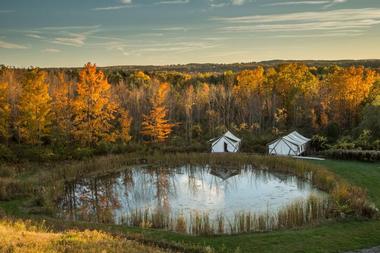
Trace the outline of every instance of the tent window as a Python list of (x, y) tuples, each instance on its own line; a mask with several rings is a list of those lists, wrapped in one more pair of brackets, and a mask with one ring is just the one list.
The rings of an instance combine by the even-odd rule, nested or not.
[(224, 143), (224, 152), (229, 152), (228, 149), (228, 145), (225, 141)]

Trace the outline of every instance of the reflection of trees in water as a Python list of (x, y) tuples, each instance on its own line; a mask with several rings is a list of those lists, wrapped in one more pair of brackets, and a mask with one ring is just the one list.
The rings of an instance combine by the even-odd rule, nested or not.
[(78, 219), (97, 222), (113, 222), (113, 210), (120, 207), (118, 195), (116, 191), (114, 191), (114, 186), (116, 182), (114, 177), (106, 177), (102, 178), (96, 178), (84, 179), (75, 184), (70, 184), (66, 185), (66, 191), (65, 198), (63, 202), (63, 208), (65, 209), (65, 213), (72, 219)]
[[(155, 171), (155, 176), (156, 196), (158, 206), (157, 207), (158, 209), (168, 211), (170, 210), (169, 197), (170, 186), (169, 177), (169, 169), (160, 168)], [(173, 190), (176, 187), (172, 187)]]
[[(171, 210), (171, 208), (181, 208), (176, 205), (176, 200), (182, 198), (202, 196), (201, 198), (210, 193), (219, 195), (219, 191), (225, 194), (236, 189), (240, 189), (243, 182), (245, 186), (247, 182), (253, 186), (265, 183), (270, 183), (274, 180), (282, 183), (296, 185), (298, 189), (311, 188), (307, 181), (299, 180), (293, 176), (270, 172), (266, 170), (256, 170), (252, 166), (232, 167), (228, 168), (204, 166), (195, 166), (188, 165), (172, 169), (160, 167), (158, 168), (143, 168), (127, 169), (121, 173), (103, 177), (83, 179), (74, 184), (67, 184), (65, 189), (66, 193), (62, 206), (65, 212), (66, 217), (72, 219), (79, 219), (98, 222), (119, 222), (121, 218), (128, 216), (135, 210), (144, 210), (149, 209), (154, 212), (175, 213), (184, 211), (182, 210)], [(255, 191), (254, 186), (250, 190)]]

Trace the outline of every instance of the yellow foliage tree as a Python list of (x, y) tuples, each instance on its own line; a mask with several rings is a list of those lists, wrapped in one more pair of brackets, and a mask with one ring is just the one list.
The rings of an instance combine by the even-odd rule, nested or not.
[(120, 110), (119, 108), (120, 115), (119, 119), (120, 129), (119, 134), (119, 138), (122, 142), (127, 143), (132, 139), (132, 136), (130, 135), (130, 131), (132, 120), (132, 119), (129, 114), (128, 111), (121, 108)]
[(235, 99), (235, 103), (241, 108), (237, 113), (240, 123), (247, 122), (250, 126), (256, 123), (261, 123), (262, 114), (262, 110), (261, 106), (263, 98), (263, 84), (265, 80), (264, 71), (264, 67), (258, 67), (257, 69), (251, 70), (245, 70), (240, 72), (237, 76), (237, 85), (234, 86), (233, 90), (233, 94)]
[(63, 72), (58, 74), (58, 85), (53, 92), (52, 97), (52, 112), (54, 116), (54, 125), (56, 129), (57, 133), (57, 137), (65, 141), (69, 141), (70, 136), (73, 128), (72, 119), (73, 121), (73, 82), (65, 82), (65, 77)]
[(115, 119), (115, 114), (117, 106), (116, 103), (111, 100), (111, 87), (102, 71), (98, 71), (95, 64), (93, 65), (89, 63), (84, 66), (79, 76), (79, 81), (77, 85), (77, 97), (75, 98), (73, 106), (75, 115), (74, 122), (74, 137), (83, 145), (96, 145), (103, 141), (106, 142), (114, 142), (117, 136), (116, 131), (112, 131), (114, 126), (112, 121)]
[(51, 114), (51, 104), (50, 106), (51, 98), (48, 92), (49, 87), (46, 81), (47, 73), (36, 69), (32, 69), (27, 72), (22, 84), (22, 89), (17, 106), (19, 113), (16, 122), (17, 131), (19, 140), (25, 141), (26, 143), (33, 144), (37, 144), (41, 142), (41, 138), (45, 136), (50, 132)]
[(322, 84), (322, 89), (321, 93), (326, 94), (323, 98), (328, 107), (331, 117), (330, 118), (344, 127), (351, 127), (354, 122), (358, 119), (359, 113), (358, 107), (367, 98), (376, 79), (376, 72), (372, 70), (366, 69), (363, 67), (357, 67), (341, 68), (337, 67), (331, 74), (329, 74)]
[(4, 82), (0, 84), (0, 139), (8, 140), (9, 136), (9, 127), (10, 111), (9, 96), (8, 83)]
[(169, 85), (166, 83), (161, 83), (151, 100), (152, 108), (149, 115), (144, 115), (143, 118), (141, 134), (150, 138), (154, 142), (162, 142), (166, 140), (169, 136), (175, 124), (169, 123), (170, 122), (166, 119), (168, 110), (164, 104), (166, 97), (170, 89)]

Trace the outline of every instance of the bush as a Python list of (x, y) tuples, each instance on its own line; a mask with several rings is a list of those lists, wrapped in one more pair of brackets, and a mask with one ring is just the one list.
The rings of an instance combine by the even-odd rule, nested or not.
[(274, 140), (276, 137), (274, 136), (270, 133), (266, 133), (253, 135), (250, 133), (245, 133), (241, 132), (239, 136), (242, 140), (242, 145), (240, 150), (243, 152), (251, 152), (263, 154), (267, 153), (267, 144)]
[(18, 159), (23, 160), (33, 161), (40, 162), (55, 160), (58, 158), (57, 156), (50, 147), (42, 146), (21, 145), (16, 145), (12, 147)]
[(71, 154), (72, 158), (75, 159), (79, 160), (86, 159), (93, 157), (95, 153), (95, 150), (92, 148), (82, 147), (84, 148), (79, 147), (77, 148), (75, 148)]
[(0, 145), (0, 161), (12, 161), (16, 160), (16, 156), (15, 155), (10, 148), (5, 145), (1, 144)]
[(313, 135), (311, 141), (311, 146), (315, 151), (319, 151), (326, 150), (328, 148), (327, 141), (327, 137), (319, 135)]
[(372, 134), (370, 130), (369, 130), (366, 129), (361, 132), (359, 137), (355, 140), (356, 146), (357, 146), (363, 149), (372, 149), (371, 141), (372, 137)]
[(344, 136), (340, 138), (334, 146), (333, 144), (333, 149), (344, 150), (351, 150), (355, 149), (355, 144), (351, 136)]
[(26, 183), (22, 183), (19, 181), (15, 179), (7, 178), (0, 178), (0, 201), (6, 200), (10, 200), (20, 196), (24, 196), (32, 192), (31, 185)]
[(333, 149), (331, 150), (327, 150), (322, 153), (324, 155), (331, 158), (336, 159), (350, 160), (369, 161), (380, 161), (380, 151), (370, 150), (349, 150), (337, 149)]

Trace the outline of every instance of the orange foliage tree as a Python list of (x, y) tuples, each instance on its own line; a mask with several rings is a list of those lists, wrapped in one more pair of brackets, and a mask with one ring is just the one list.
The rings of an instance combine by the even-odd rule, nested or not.
[(74, 121), (74, 135), (77, 141), (85, 145), (96, 145), (103, 141), (106, 142), (113, 142), (117, 139), (116, 131), (112, 131), (114, 127), (113, 122), (115, 118), (115, 114), (117, 107), (116, 103), (111, 100), (111, 87), (102, 71), (98, 71), (95, 64), (93, 65), (89, 63), (84, 66), (79, 76), (79, 81), (77, 85), (77, 96), (74, 101), (73, 106), (75, 114)]
[(168, 110), (164, 104), (168, 93), (170, 89), (169, 83), (163, 83), (159, 85), (159, 86), (152, 99), (151, 98), (152, 108), (149, 114), (143, 116), (143, 118), (141, 134), (150, 138), (154, 142), (162, 142), (166, 140), (169, 136), (175, 124), (170, 123), (166, 118), (167, 116)]

